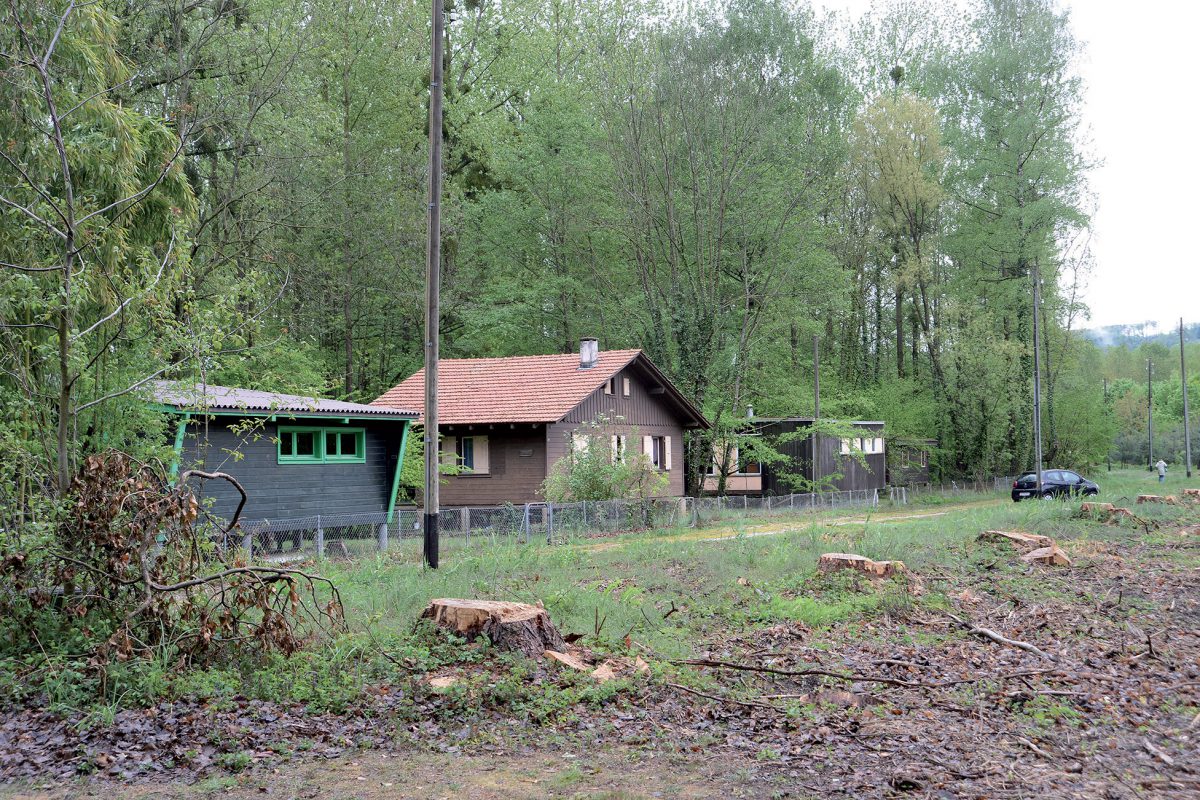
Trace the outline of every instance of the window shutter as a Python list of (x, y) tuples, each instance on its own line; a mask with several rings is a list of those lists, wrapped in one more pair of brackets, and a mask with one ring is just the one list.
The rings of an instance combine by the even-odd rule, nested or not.
[(646, 456), (647, 460), (653, 463), (653, 437), (649, 436), (642, 436), (642, 453)]
[(487, 436), (474, 436), (474, 467), (473, 472), (478, 473), (486, 474), (490, 472), (489, 458), (489, 445)]
[(453, 436), (442, 436), (440, 455), (440, 463), (444, 466), (454, 466), (458, 464), (457, 451), (457, 437)]
[(623, 395), (627, 397), (631, 395), (631, 385), (630, 380), (627, 376), (622, 379), (623, 383)]
[(664, 470), (669, 471), (672, 469), (671, 447), (671, 436), (663, 436), (664, 448)]
[(586, 435), (581, 433), (576, 432), (572, 434), (572, 452), (576, 454), (581, 454), (587, 451), (588, 447), (588, 439)]

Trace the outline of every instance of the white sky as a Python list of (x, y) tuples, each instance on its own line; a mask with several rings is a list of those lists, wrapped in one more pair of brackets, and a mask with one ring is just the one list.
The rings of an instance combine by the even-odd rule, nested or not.
[[(1181, 316), (1190, 322), (1200, 321), (1200, 181), (1200, 71), (1197, 67), (1196, 31), (1200, 29), (1200, 4), (1187, 0), (1145, 0), (1139, 4), (1108, 0), (1067, 0), (1076, 36), (1086, 45), (1080, 69), (1085, 85), (1084, 126), (1090, 130), (1094, 155), (1103, 162), (1089, 177), (1098, 205), (1092, 226), (1095, 263), (1084, 297), (1093, 315), (1086, 327), (1152, 321), (1173, 325)], [(870, 0), (814, 0), (816, 5), (858, 16), (870, 8)]]

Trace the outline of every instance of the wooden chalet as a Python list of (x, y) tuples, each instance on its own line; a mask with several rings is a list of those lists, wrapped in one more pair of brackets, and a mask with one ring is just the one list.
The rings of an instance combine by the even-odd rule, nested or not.
[[(150, 397), (155, 408), (176, 418), (174, 473), (190, 469), (227, 472), (239, 481), (249, 495), (241, 517), (243, 523), (269, 522), (321, 515), (332, 518), (349, 515), (390, 513), (395, 505), (399, 483), (399, 466), (408, 432), (417, 412), (381, 405), (371, 405), (213, 385), (164, 381), (154, 384)], [(213, 516), (230, 518), (241, 497), (227, 481), (216, 480), (197, 482), (202, 498), (210, 501)]]
[[(683, 431), (710, 427), (702, 414), (640, 350), (599, 351), (596, 339), (584, 339), (579, 353), (472, 359), (444, 359), (439, 361), (438, 407), (442, 460), (459, 466), (460, 474), (446, 476), (439, 497), (445, 506), (481, 506), (542, 501), (541, 486), (555, 463), (568, 454), (574, 435), (582, 425), (604, 416), (608, 421), (604, 427), (613, 437), (615, 451), (645, 454), (653, 466), (669, 475), (665, 496), (684, 495)], [(424, 373), (422, 369), (374, 401), (373, 405), (424, 411)]]
[[(774, 466), (741, 457), (736, 448), (732, 454), (733, 472), (726, 477), (724, 493), (748, 495), (783, 495), (798, 491), (785, 477), (798, 476), (827, 490), (838, 491), (881, 489), (886, 485), (886, 447), (883, 421), (857, 421), (850, 424), (862, 434), (842, 439), (820, 433), (816, 437), (815, 470), (813, 456), (814, 440), (812, 435), (784, 435), (802, 433), (813, 426), (814, 419), (805, 417), (770, 418), (756, 417), (745, 423), (745, 435), (762, 436), (788, 460)], [(705, 492), (717, 492), (720, 485), (718, 467), (715, 457), (704, 481)], [(861, 452), (863, 464), (853, 456)]]

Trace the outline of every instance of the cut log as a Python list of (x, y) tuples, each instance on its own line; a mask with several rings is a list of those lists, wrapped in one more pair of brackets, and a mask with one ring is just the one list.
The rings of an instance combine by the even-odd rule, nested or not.
[(1020, 558), (1027, 563), (1039, 563), (1054, 566), (1061, 566), (1070, 567), (1072, 562), (1064, 551), (1056, 545), (1047, 546), (1027, 553)]
[(1178, 505), (1179, 501), (1177, 497), (1173, 496), (1139, 495), (1136, 501), (1139, 504), (1161, 504)]
[(543, 607), (513, 602), (454, 599), (433, 599), (420, 617), (433, 620), (436, 625), (449, 629), (471, 642), (481, 634), (486, 636), (498, 650), (521, 652), (535, 659), (547, 650), (563, 651), (567, 646)]
[(592, 677), (603, 683), (615, 679), (617, 675), (612, 661), (606, 661), (592, 671)]
[(888, 578), (897, 573), (905, 571), (905, 564), (900, 561), (874, 561), (861, 555), (842, 553), (827, 553), (820, 556), (818, 567), (821, 572), (829, 572), (841, 569), (850, 569), (860, 572), (873, 578)]
[(1110, 514), (1114, 511), (1115, 507), (1113, 503), (1088, 502), (1081, 503), (1081, 514), (1086, 515), (1106, 515)]
[(1184, 498), (1190, 500), (1196, 500), (1200, 501), (1200, 488), (1192, 488), (1188, 489), (1184, 489), (1183, 494)]
[(548, 649), (542, 653), (546, 658), (563, 665), (582, 672), (591, 672), (594, 668), (573, 654), (566, 652), (562, 652)]
[(999, 543), (1008, 543), (1021, 548), (1041, 548), (1050, 547), (1055, 544), (1052, 538), (1046, 536), (1022, 532), (990, 530), (979, 535), (978, 540)]
[(1128, 518), (1137, 521), (1138, 519), (1134, 513), (1126, 508), (1116, 506), (1110, 514), (1109, 521), (1118, 520), (1122, 518)]

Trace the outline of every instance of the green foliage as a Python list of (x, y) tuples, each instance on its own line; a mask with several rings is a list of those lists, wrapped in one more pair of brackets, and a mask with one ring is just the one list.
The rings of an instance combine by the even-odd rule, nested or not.
[(553, 465), (542, 487), (542, 495), (553, 502), (569, 502), (620, 499), (646, 499), (661, 493), (669, 481), (667, 473), (655, 469), (646, 454), (635, 451), (639, 436), (637, 428), (616, 427), (622, 420), (601, 415), (579, 427), (572, 435), (567, 454)]

